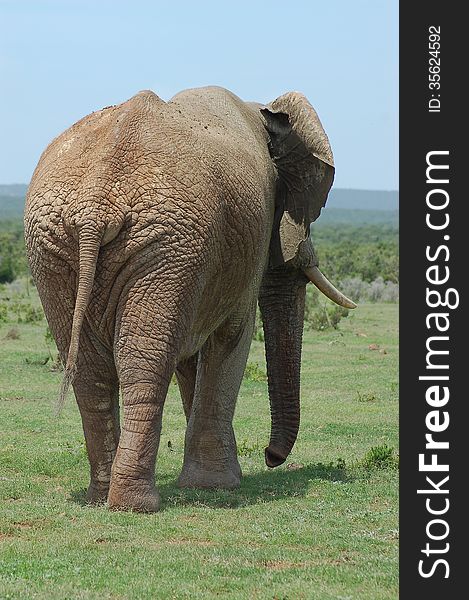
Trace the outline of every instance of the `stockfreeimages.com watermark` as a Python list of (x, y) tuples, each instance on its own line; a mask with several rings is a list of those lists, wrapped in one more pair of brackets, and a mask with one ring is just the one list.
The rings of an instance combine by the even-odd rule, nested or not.
[(425, 324), (429, 334), (426, 340), (425, 373), (419, 376), (419, 381), (426, 382), (425, 401), (428, 406), (425, 418), (425, 451), (418, 455), (419, 474), (425, 474), (425, 489), (418, 489), (417, 493), (423, 497), (428, 518), (425, 530), (426, 538), (421, 551), (426, 557), (420, 560), (418, 566), (419, 575), (424, 578), (430, 578), (440, 569), (439, 575), (448, 578), (451, 569), (447, 557), (450, 547), (448, 540), (450, 525), (446, 517), (450, 507), (449, 460), (443, 453), (449, 449), (449, 441), (445, 435), (450, 423), (450, 369), (449, 358), (450, 334), (450, 311), (459, 307), (459, 292), (450, 285), (450, 237), (448, 229), (450, 223), (449, 164), (449, 150), (437, 150), (426, 153), (426, 182), (430, 187), (426, 195), (426, 225), (433, 232), (442, 233), (437, 243), (426, 246), (426, 258), (427, 262), (425, 295), (427, 311), (425, 315)]

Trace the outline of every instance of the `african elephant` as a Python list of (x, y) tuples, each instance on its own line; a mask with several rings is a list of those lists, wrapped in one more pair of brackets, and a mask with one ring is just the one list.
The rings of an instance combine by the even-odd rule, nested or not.
[[(180, 486), (235, 488), (241, 477), (232, 420), (252, 336), (257, 300), (263, 317), (272, 423), (270, 442), (264, 453), (269, 468), (284, 463), (295, 441), (299, 425), (299, 387), (305, 287), (309, 279), (338, 304), (354, 307), (319, 271), (308, 227), (319, 216), (334, 178), (331, 146), (315, 111), (302, 94), (291, 91), (267, 105), (247, 103), (220, 87), (185, 90), (166, 103), (151, 91), (142, 91), (126, 102), (89, 114), (51, 142), (41, 157), (29, 186), (25, 215), (25, 234), (31, 270), (65, 369), (60, 403), (72, 383), (83, 423), (91, 475), (87, 496), (89, 502), (107, 501), (110, 508), (152, 512), (160, 507), (155, 482), (155, 466), (164, 403), (171, 377), (176, 372), (187, 422), (183, 468), (178, 481)], [(123, 407), (122, 427), (119, 415), (119, 388)]]

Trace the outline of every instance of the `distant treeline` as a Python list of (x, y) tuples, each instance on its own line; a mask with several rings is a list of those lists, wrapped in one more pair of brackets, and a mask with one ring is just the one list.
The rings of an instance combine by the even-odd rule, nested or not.
[(336, 282), (351, 278), (357, 277), (369, 283), (380, 277), (385, 281), (399, 282), (399, 257), (398, 228), (387, 224), (369, 224), (360, 226), (352, 224), (323, 225), (318, 223), (312, 227), (312, 238), (319, 258), (321, 270), (332, 280)]
[[(319, 258), (321, 270), (335, 283), (355, 277), (370, 283), (380, 277), (385, 281), (399, 282), (398, 229), (390, 224), (368, 224), (364, 225), (346, 224), (323, 224), (319, 222), (312, 227), (312, 239)], [(0, 283), (10, 282), (19, 277), (29, 273), (25, 250), (23, 234), (23, 224), (20, 219), (13, 220), (0, 220)]]
[(27, 261), (24, 241), (23, 222), (17, 219), (5, 221), (0, 220), (0, 283), (10, 282), (21, 276), (28, 274), (29, 270)]

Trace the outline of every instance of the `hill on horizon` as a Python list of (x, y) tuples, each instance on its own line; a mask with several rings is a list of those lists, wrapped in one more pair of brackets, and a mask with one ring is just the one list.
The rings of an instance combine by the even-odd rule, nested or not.
[(336, 188), (333, 187), (330, 192), (329, 197), (326, 204), (326, 208), (342, 209), (379, 210), (390, 210), (394, 211), (399, 209), (399, 191), (369, 190), (347, 189)]

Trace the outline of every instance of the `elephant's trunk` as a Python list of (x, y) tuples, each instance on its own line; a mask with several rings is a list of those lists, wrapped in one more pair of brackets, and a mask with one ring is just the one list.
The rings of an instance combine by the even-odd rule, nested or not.
[(55, 413), (59, 414), (64, 404), (69, 387), (73, 381), (77, 369), (76, 365), (77, 361), (80, 335), (86, 310), (87, 309), (93, 285), (100, 246), (102, 240), (103, 234), (93, 227), (89, 225), (79, 229), (79, 263), (78, 286), (72, 324), (70, 343), (63, 379), (60, 390)]
[(271, 434), (269, 446), (265, 450), (265, 460), (268, 467), (276, 467), (285, 461), (296, 440), (300, 419), (300, 372), (302, 339), (304, 316), (306, 280), (301, 271), (279, 267), (268, 271), (264, 277), (260, 291), (259, 302), (263, 322), (268, 376), (268, 385), (271, 414)]

